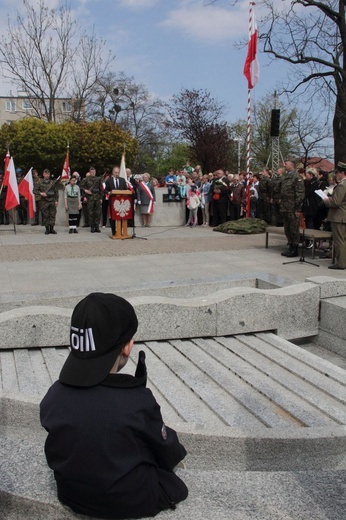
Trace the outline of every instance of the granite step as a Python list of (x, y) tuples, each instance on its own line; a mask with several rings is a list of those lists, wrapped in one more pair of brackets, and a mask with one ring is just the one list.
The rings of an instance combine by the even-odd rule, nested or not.
[[(142, 349), (147, 353), (148, 383), (161, 406), (165, 421), (175, 427), (182, 426), (216, 430), (229, 427), (248, 432), (260, 432), (269, 429), (279, 430), (307, 428), (329, 428), (346, 425), (346, 371), (293, 344), (271, 333), (260, 333), (215, 338), (199, 338), (186, 340), (154, 341), (135, 344), (132, 357), (124, 371), (134, 373), (138, 351)], [(0, 390), (8, 395), (12, 393), (42, 398), (50, 386), (56, 379), (68, 353), (68, 348), (43, 348), (0, 350)]]

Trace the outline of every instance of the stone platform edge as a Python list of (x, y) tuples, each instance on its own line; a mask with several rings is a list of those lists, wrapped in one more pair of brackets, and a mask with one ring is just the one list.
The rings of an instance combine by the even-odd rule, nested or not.
[[(191, 423), (170, 424), (177, 432), (188, 453), (187, 466), (191, 469), (216, 469), (235, 471), (290, 471), (336, 469), (346, 469), (346, 426), (292, 429), (269, 429), (258, 431), (247, 431), (226, 426), (215, 428), (202, 428)], [(42, 442), (42, 457), (43, 455), (43, 446), (46, 433), (39, 423), (39, 409), (40, 397), (27, 397), (20, 394), (11, 394), (0, 391), (0, 410), (2, 418), (1, 433), (3, 438), (13, 435), (14, 430), (21, 431), (25, 430), (33, 443)]]
[[(289, 340), (317, 335), (319, 326), (319, 314), (321, 287), (317, 282), (307, 282), (273, 289), (261, 289), (249, 287), (235, 287), (192, 298), (169, 298), (162, 296), (137, 296), (128, 298), (135, 308), (138, 317), (139, 327), (134, 341), (148, 341), (220, 336), (269, 331), (273, 331), (283, 338)], [(0, 313), (0, 349), (66, 346), (69, 342), (69, 331), (72, 308), (41, 305), (31, 305), (12, 309)]]

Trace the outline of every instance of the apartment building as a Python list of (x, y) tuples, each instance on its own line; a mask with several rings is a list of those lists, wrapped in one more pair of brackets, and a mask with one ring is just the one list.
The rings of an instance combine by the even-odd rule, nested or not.
[[(18, 92), (16, 96), (12, 95), (8, 96), (0, 96), (0, 127), (5, 123), (10, 123), (28, 117), (37, 117), (46, 120), (44, 106), (40, 100), (30, 98), (26, 93)], [(71, 99), (65, 98), (59, 98), (55, 100), (55, 120), (57, 123), (61, 123), (72, 118), (73, 114), (73, 103)]]

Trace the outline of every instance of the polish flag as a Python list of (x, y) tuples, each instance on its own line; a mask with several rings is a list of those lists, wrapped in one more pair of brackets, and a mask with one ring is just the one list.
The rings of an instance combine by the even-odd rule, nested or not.
[(127, 183), (127, 178), (125, 162), (125, 153), (122, 154), (122, 155), (120, 167), (119, 177), (120, 177), (124, 178)]
[(10, 153), (8, 149), (4, 161), (4, 174), (3, 185), (6, 186), (7, 186), (8, 181), (9, 173), (8, 167), (10, 159)]
[(70, 170), (69, 159), (69, 155), (67, 152), (64, 163), (61, 177), (60, 176), (61, 181), (69, 181), (70, 177)]
[(36, 205), (35, 196), (33, 192), (34, 185), (33, 187), (32, 167), (26, 175), (22, 181), (19, 186), (19, 194), (26, 198), (28, 201), (28, 210), (29, 218), (34, 218), (36, 210)]
[(259, 65), (257, 57), (258, 37), (258, 31), (256, 22), (255, 18), (254, 7), (255, 3), (251, 3), (250, 6), (249, 34), (248, 50), (243, 72), (248, 81), (248, 90), (252, 89), (257, 83), (259, 79)]
[(5, 209), (8, 211), (13, 208), (19, 205), (19, 196), (18, 187), (15, 169), (13, 159), (14, 158), (10, 157), (3, 181), (4, 186), (7, 186), (7, 190), (5, 204)]

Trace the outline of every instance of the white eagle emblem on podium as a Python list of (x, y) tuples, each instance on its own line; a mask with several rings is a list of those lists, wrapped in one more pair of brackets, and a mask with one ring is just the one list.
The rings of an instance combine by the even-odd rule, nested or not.
[(116, 214), (122, 219), (127, 215), (131, 208), (131, 204), (129, 200), (127, 199), (116, 199), (114, 203), (114, 209)]

